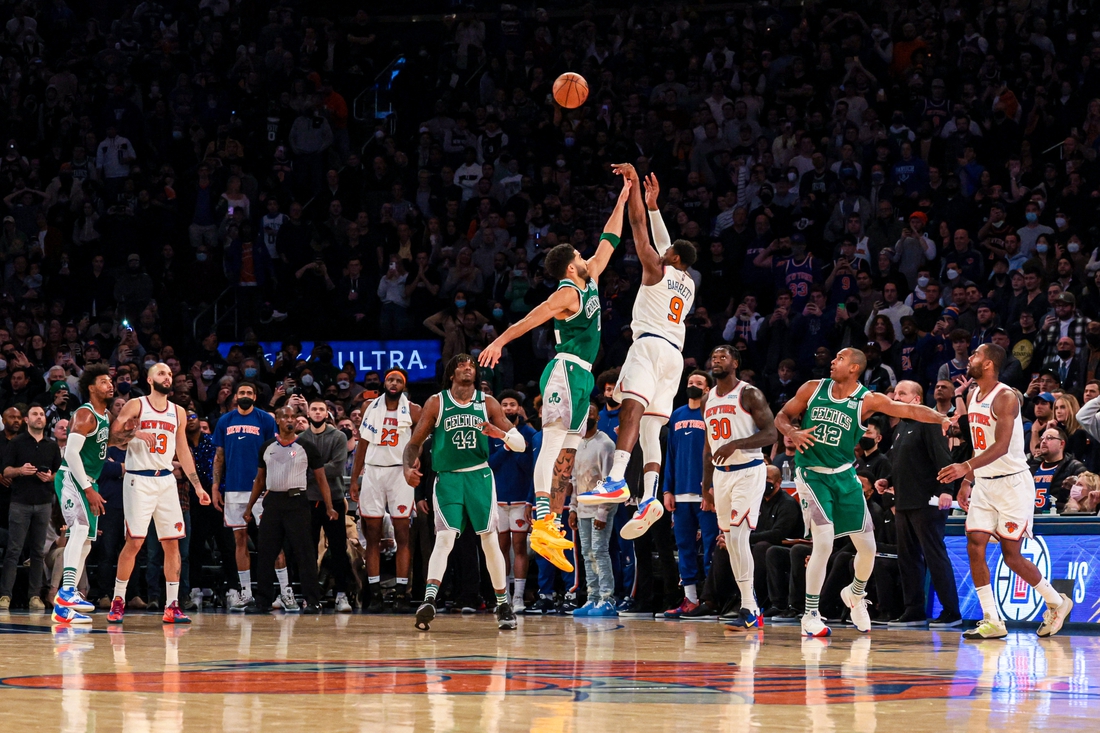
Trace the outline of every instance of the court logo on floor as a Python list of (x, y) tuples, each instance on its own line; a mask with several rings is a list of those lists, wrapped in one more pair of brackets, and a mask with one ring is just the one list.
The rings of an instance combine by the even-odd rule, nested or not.
[[(1006, 619), (1020, 621), (1029, 621), (1036, 618), (1043, 603), (1042, 597), (1025, 581), (1008, 567), (1002, 554), (998, 559), (994, 576), (994, 590), (1002, 613)], [(1023, 537), (1020, 547), (1020, 554), (1035, 564), (1044, 578), (1051, 578), (1051, 554), (1043, 537)]]
[(975, 690), (976, 680), (896, 672), (867, 672), (854, 677), (845, 676), (840, 668), (821, 667), (808, 676), (806, 668), (757, 666), (747, 670), (733, 664), (662, 661), (567, 661), (466, 656), (449, 658), (365, 661), (232, 661), (185, 664), (173, 671), (84, 674), (75, 680), (60, 675), (13, 677), (0, 680), (0, 686), (42, 689), (72, 689), (74, 684), (91, 691), (122, 691), (142, 693), (224, 693), (263, 694), (437, 694), (474, 695), (497, 694), (566, 697), (576, 701), (651, 703), (655, 702), (786, 705), (824, 704), (945, 698), (970, 695)]

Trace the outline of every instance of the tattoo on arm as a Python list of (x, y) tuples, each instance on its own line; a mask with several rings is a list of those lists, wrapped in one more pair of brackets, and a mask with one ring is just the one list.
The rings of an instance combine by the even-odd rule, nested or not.
[(554, 465), (551, 493), (551, 511), (560, 516), (564, 508), (565, 500), (572, 485), (572, 475), (576, 453), (576, 449), (562, 449), (557, 460)]

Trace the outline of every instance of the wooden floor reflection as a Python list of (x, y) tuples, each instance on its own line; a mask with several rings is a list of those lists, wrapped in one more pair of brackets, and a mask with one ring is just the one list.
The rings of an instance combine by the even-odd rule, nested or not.
[(0, 720), (9, 729), (139, 733), (189, 731), (459, 731), (569, 733), (576, 731), (793, 731), (823, 733), (1070, 730), (1093, 729), (1100, 706), (1100, 637), (1067, 635), (1045, 640), (1020, 632), (1000, 641), (964, 642), (958, 633), (837, 630), (829, 640), (801, 640), (797, 627), (770, 627), (758, 633), (733, 632), (716, 623), (523, 618), (516, 633), (497, 632), (490, 616), (441, 616), (426, 635), (415, 631), (408, 616), (241, 617), (211, 614), (197, 615), (193, 627), (162, 627), (158, 616), (128, 616), (124, 629), (104, 629), (101, 616), (93, 629), (51, 629), (45, 616), (0, 615)]

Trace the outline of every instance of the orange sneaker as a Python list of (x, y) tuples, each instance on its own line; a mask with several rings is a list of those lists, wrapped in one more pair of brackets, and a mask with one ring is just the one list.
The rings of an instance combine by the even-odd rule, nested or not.
[(554, 522), (556, 514), (548, 514), (544, 519), (532, 521), (532, 543), (537, 539), (541, 544), (562, 549), (573, 549), (573, 542), (564, 536), (564, 531), (558, 528)]

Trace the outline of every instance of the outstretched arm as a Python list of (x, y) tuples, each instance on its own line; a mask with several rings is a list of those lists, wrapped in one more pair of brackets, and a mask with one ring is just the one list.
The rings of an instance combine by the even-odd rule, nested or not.
[(932, 409), (923, 405), (897, 402), (879, 393), (871, 393), (864, 398), (863, 405), (863, 412), (861, 417), (864, 422), (872, 414), (877, 412), (893, 417), (904, 419), (911, 419), (924, 423), (941, 425), (945, 435), (952, 422), (951, 419)]
[(660, 190), (659, 184), (655, 173), (650, 173), (646, 178), (644, 183), (645, 189), (645, 201), (648, 218), (652, 228), (654, 245), (658, 256), (662, 256), (667, 249), (671, 247), (672, 242), (668, 231), (658, 207), (657, 202)]
[(615, 206), (606, 224), (596, 252), (592, 257), (586, 261), (589, 277), (596, 281), (607, 266), (621, 239), (623, 220), (623, 211), (634, 186), (630, 179), (624, 178), (624, 186), (620, 192)]
[[(579, 310), (581, 301), (579, 293), (573, 288), (558, 289), (545, 301), (537, 306), (524, 317), (509, 327), (479, 354), (478, 361), (482, 367), (494, 368), (502, 356), (503, 347), (512, 341), (555, 317), (567, 317), (574, 314)], [(601, 241), (601, 247), (606, 243)]]
[(650, 242), (646, 215), (636, 171), (632, 165), (628, 164), (613, 165), (614, 172), (632, 181), (633, 186), (628, 199), (628, 214), (635, 244), (635, 250), (643, 269), (643, 283), (648, 281), (652, 284), (658, 282), (663, 274), (663, 270), (659, 257)]

